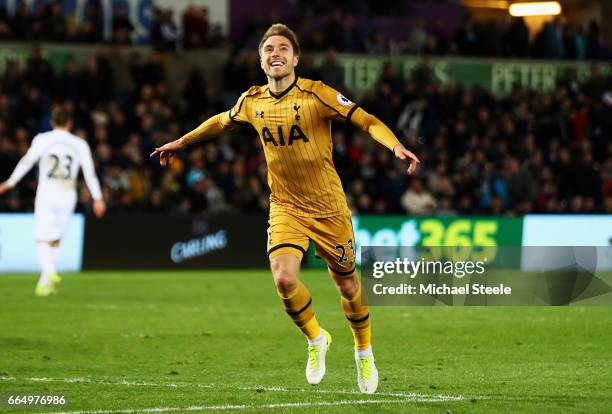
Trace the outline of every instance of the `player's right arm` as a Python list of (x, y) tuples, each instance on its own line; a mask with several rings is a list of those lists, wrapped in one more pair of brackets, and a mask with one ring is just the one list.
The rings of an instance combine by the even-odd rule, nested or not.
[(96, 175), (93, 161), (90, 148), (84, 140), (81, 151), (81, 166), (86, 184), (92, 197), (94, 214), (100, 219), (106, 212), (106, 205), (103, 199), (99, 181)]
[(213, 116), (191, 131), (180, 138), (155, 149), (155, 151), (149, 156), (153, 157), (159, 155), (161, 165), (167, 165), (172, 159), (176, 152), (183, 150), (193, 144), (209, 138), (217, 136), (226, 130), (230, 126), (231, 122), (225, 112)]
[(11, 175), (6, 181), (0, 184), (0, 194), (4, 193), (15, 187), (15, 186), (30, 170), (38, 161), (41, 155), (41, 143), (39, 138), (35, 137), (30, 148), (28, 150), (18, 163)]
[(354, 125), (370, 135), (374, 139), (391, 150), (398, 159), (405, 160), (410, 163), (406, 173), (411, 174), (416, 170), (417, 165), (420, 161), (415, 154), (405, 148), (391, 130), (381, 121), (376, 117), (368, 113), (356, 104), (350, 101), (339, 92), (321, 82), (315, 82), (313, 86), (313, 91), (323, 105), (321, 109), (325, 117), (332, 120), (340, 120), (350, 122)]
[(237, 124), (249, 122), (245, 107), (245, 100), (251, 89), (241, 95), (234, 107), (228, 111), (217, 114), (205, 121), (196, 128), (175, 141), (170, 142), (156, 149), (150, 156), (153, 157), (159, 154), (160, 158), (160, 165), (165, 166), (172, 160), (177, 151), (181, 151), (192, 145), (201, 141), (215, 137), (235, 126)]

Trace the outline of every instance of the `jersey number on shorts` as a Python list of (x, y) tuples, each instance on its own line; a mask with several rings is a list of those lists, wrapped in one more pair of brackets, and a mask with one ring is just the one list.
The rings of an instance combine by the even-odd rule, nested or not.
[[(64, 162), (62, 168), (60, 168), (60, 158), (56, 155), (52, 154), (49, 156), (53, 164), (51, 169), (48, 175), (48, 178), (59, 179), (65, 180), (70, 178), (73, 159), (70, 155), (65, 155), (63, 158)], [(65, 175), (60, 174), (60, 172), (64, 172), (65, 169)]]
[[(347, 261), (346, 250), (345, 245), (339, 244), (335, 245), (335, 249), (340, 251), (341, 255), (341, 257), (336, 261), (339, 263), (344, 263)], [(347, 243), (351, 251), (351, 257), (354, 257), (355, 251), (354, 253), (354, 248), (352, 239), (349, 239)]]

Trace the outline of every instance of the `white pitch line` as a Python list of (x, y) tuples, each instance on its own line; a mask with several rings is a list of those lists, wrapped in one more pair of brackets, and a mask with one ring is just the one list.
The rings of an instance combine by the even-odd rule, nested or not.
[[(133, 305), (129, 305), (107, 304), (85, 304), (84, 307), (88, 309), (101, 310), (158, 310), (159, 308), (156, 304)], [(81, 306), (72, 306), (76, 308), (81, 308)]]
[[(222, 389), (246, 391), (259, 391), (284, 393), (295, 392), (304, 392), (326, 394), (361, 395), (363, 394), (357, 391), (341, 390), (330, 390), (314, 388), (293, 388), (257, 386), (238, 386), (218, 384), (182, 383), (162, 383), (135, 381), (121, 380), (116, 381), (110, 380), (94, 380), (87, 378), (78, 377), (72, 378), (59, 378), (34, 377), (30, 378), (23, 378), (24, 381), (39, 382), (76, 383), (110, 385), (139, 386), (150, 387), (161, 387), (182, 388), (193, 387), (207, 389)], [(459, 395), (455, 396), (445, 395), (426, 394), (399, 392), (379, 392), (374, 395), (378, 396), (423, 399), (438, 401), (458, 401), (465, 400), (466, 397)], [(7, 380), (18, 380), (14, 377), (0, 377), (0, 379)], [(478, 396), (479, 399), (485, 399), (481, 396)]]
[[(333, 390), (306, 388), (298, 388), (294, 389), (279, 387), (255, 387), (251, 386), (247, 387), (236, 387), (232, 386), (227, 388), (248, 391), (254, 391), (261, 390), (269, 392), (308, 392), (326, 394), (362, 395), (361, 391), (337, 390)], [(436, 395), (399, 392), (381, 392), (374, 394), (378, 396), (410, 398), (428, 398), (435, 399), (439, 401), (451, 401), (456, 400), (458, 401), (466, 399), (462, 396)], [(225, 386), (217, 386), (216, 388), (222, 388)], [(209, 388), (207, 385), (205, 388)]]
[(344, 400), (332, 401), (310, 402), (282, 403), (254, 405), (256, 404), (226, 405), (195, 406), (183, 407), (157, 407), (133, 409), (105, 410), (76, 411), (56, 412), (50, 412), (47, 414), (125, 414), (146, 413), (183, 412), (206, 411), (226, 411), (230, 410), (261, 409), (271, 409), (301, 407), (334, 406), (353, 405), (380, 404), (400, 404), (412, 402), (439, 402), (438, 400), (416, 399), (398, 399), (394, 400)]

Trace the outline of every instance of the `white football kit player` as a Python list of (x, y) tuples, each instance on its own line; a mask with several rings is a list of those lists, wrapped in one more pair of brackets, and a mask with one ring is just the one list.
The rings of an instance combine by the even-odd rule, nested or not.
[(40, 296), (45, 296), (52, 291), (52, 284), (61, 280), (54, 270), (59, 254), (59, 243), (66, 230), (77, 201), (77, 180), (79, 169), (83, 170), (85, 181), (93, 199), (97, 201), (103, 200), (99, 182), (96, 176), (90, 149), (86, 141), (72, 134), (66, 129), (57, 128), (51, 131), (38, 134), (34, 139), (30, 148), (18, 164), (6, 183), (11, 189), (19, 182), (37, 162), (39, 166), (38, 183), (35, 202), (35, 238), (42, 271), (37, 292)]
[(19, 162), (14, 171), (7, 181), (12, 186), (16, 185), (38, 161), (39, 167), (39, 174), (35, 205), (36, 241), (57, 241), (61, 239), (65, 231), (76, 204), (77, 196), (76, 186), (79, 169), (83, 169), (84, 178), (93, 199), (98, 200), (102, 198), (100, 186), (96, 176), (90, 149), (86, 141), (64, 130), (55, 130), (39, 134), (34, 139), (30, 148), (26, 154)]

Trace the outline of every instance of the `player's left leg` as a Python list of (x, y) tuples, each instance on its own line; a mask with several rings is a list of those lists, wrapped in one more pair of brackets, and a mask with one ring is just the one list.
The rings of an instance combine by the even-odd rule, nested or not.
[[(60, 253), (60, 244), (61, 240), (65, 234), (73, 215), (75, 206), (75, 200), (65, 205), (57, 207), (54, 211), (54, 226), (53, 235), (58, 237), (51, 244), (52, 248), (54, 265), (56, 269), (59, 267)], [(53, 283), (57, 284), (61, 282), (61, 278), (56, 271), (51, 278)]]
[(48, 241), (37, 241), (36, 245), (37, 247), (37, 253), (41, 269), (40, 277), (35, 289), (35, 294), (38, 296), (48, 296), (55, 292), (53, 280), (53, 275), (56, 275), (52, 247), (52, 242)]
[(350, 213), (343, 214), (318, 220), (316, 231), (313, 238), (317, 247), (317, 253), (327, 264), (329, 272), (332, 277), (341, 296), (341, 306), (347, 319), (355, 341), (355, 358), (358, 376), (358, 384), (361, 391), (365, 393), (375, 393), (378, 383), (378, 372), (375, 365), (371, 345), (371, 330), (369, 308), (362, 301), (361, 289), (358, 276), (356, 272), (355, 251), (355, 245)]
[(362, 392), (370, 394), (376, 391), (378, 384), (378, 371), (376, 367), (371, 345), (371, 329), (369, 307), (362, 303), (361, 287), (357, 273), (354, 271), (348, 275), (340, 274), (329, 268), (329, 272), (332, 277), (341, 296), (341, 305), (350, 327), (355, 343), (355, 359), (357, 370), (358, 386)]
[(60, 283), (62, 279), (61, 278), (59, 274), (57, 273), (57, 269), (59, 265), (60, 249), (60, 240), (56, 240), (51, 242), (51, 245), (53, 261), (55, 269), (54, 273), (51, 276), (51, 282), (56, 285)]
[(355, 349), (362, 351), (370, 350), (371, 334), (369, 307), (362, 304), (361, 295), (361, 287), (359, 282), (357, 273), (355, 271), (348, 275), (339, 275), (329, 268), (329, 272), (332, 277), (341, 296), (341, 305), (346, 318), (347, 318), (355, 343)]

